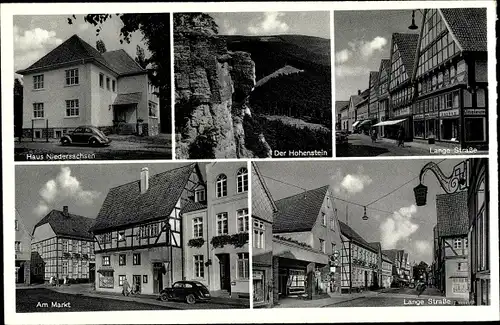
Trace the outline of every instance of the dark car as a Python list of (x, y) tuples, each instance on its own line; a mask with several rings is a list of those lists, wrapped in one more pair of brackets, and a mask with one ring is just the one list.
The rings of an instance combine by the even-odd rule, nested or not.
[(189, 304), (193, 304), (198, 301), (207, 301), (211, 298), (209, 290), (201, 282), (195, 281), (176, 281), (171, 288), (166, 288), (160, 291), (160, 300), (164, 301), (175, 300), (185, 301)]
[(102, 145), (109, 145), (112, 141), (100, 130), (94, 126), (79, 126), (72, 131), (62, 136), (60, 141), (62, 145), (77, 144), (88, 144), (93, 146)]
[(336, 131), (336, 145), (347, 145), (348, 143), (348, 139), (347, 137), (344, 133), (340, 131)]

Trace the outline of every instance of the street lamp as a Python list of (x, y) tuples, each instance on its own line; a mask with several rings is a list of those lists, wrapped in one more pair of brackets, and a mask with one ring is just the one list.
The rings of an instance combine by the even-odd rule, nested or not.
[(422, 182), (424, 176), (427, 171), (432, 171), (436, 177), (444, 191), (449, 194), (451, 194), (468, 188), (468, 178), (469, 160), (467, 159), (454, 166), (452, 173), (449, 177), (445, 175), (436, 163), (432, 162), (427, 163), (421, 170), (419, 177), (420, 183), (414, 189), (415, 200), (417, 206), (422, 206), (426, 205), (427, 186), (423, 185)]
[(362, 218), (362, 219), (366, 221), (367, 219), (368, 221), (368, 217), (366, 213), (366, 205), (364, 208), (364, 214)]
[(409, 25), (408, 29), (413, 30), (417, 30), (418, 28), (418, 27), (415, 22), (415, 10), (412, 10), (412, 22), (410, 26)]

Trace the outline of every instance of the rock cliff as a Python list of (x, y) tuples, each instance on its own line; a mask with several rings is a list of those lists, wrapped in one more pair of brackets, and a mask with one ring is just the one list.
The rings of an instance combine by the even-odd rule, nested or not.
[[(176, 110), (176, 128), (180, 134), (176, 140), (176, 155), (177, 159), (198, 158), (235, 158), (252, 157), (256, 155), (245, 144), (245, 130), (243, 120), (252, 116), (248, 102), (248, 98), (255, 85), (255, 64), (252, 60), (249, 53), (228, 51), (225, 39), (216, 35), (211, 29), (197, 28), (184, 28), (177, 26), (174, 32), (174, 66)], [(264, 154), (260, 151), (258, 156), (271, 156), (271, 149), (261, 134), (258, 134), (261, 146), (265, 147)]]

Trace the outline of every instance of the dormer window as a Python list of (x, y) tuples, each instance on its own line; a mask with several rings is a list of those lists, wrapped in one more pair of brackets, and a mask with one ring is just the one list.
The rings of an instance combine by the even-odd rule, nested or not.
[(195, 202), (204, 202), (206, 199), (205, 193), (206, 195), (206, 193), (204, 188), (200, 188), (195, 190)]

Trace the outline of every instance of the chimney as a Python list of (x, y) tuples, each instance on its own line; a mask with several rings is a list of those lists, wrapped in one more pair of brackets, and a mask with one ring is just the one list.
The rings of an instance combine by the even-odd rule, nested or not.
[(149, 185), (149, 171), (147, 167), (143, 167), (141, 170), (140, 181), (140, 188), (141, 194), (143, 194), (147, 192)]
[(63, 215), (65, 216), (69, 216), (68, 207), (69, 206), (63, 206)]
[(361, 95), (361, 90), (358, 89), (358, 95)]

